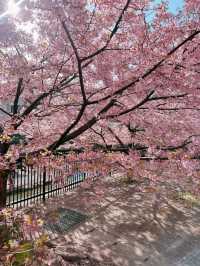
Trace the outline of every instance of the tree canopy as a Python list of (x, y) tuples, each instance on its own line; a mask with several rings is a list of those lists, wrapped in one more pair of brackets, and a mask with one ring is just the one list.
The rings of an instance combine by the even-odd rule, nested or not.
[[(173, 176), (177, 178), (186, 173), (198, 179), (198, 164), (200, 134), (199, 130), (200, 50), (200, 4), (198, 0), (186, 0), (183, 9), (177, 14), (171, 14), (165, 1), (155, 7), (150, 0), (98, 0), (58, 1), (52, 0), (28, 0), (21, 3), (20, 10), (16, 16), (7, 15), (0, 19), (0, 84), (1, 120), (0, 169), (6, 169), (17, 160), (21, 153), (36, 155), (42, 151), (48, 154), (55, 151), (64, 145), (68, 148), (76, 148), (83, 147), (87, 155), (96, 143), (101, 151), (109, 147), (112, 153), (109, 157), (111, 161), (118, 161), (120, 166), (137, 169), (139, 175), (147, 169), (140, 164), (141, 148), (144, 156), (152, 158), (148, 175), (153, 178), (160, 178), (159, 169), (173, 169)], [(25, 141), (13, 143), (13, 136), (21, 136)], [(13, 110), (7, 111), (4, 107), (5, 102), (11, 103)], [(115, 152), (116, 146), (121, 149), (120, 153)], [(91, 156), (99, 156), (97, 151)], [(151, 174), (154, 169), (157, 173)], [(170, 159), (170, 164), (166, 159)]]

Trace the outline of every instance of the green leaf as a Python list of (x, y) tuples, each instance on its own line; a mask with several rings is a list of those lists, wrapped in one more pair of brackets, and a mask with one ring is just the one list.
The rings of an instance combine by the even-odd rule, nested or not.
[(32, 258), (33, 254), (33, 244), (30, 242), (26, 242), (21, 244), (20, 243), (19, 248), (17, 252), (19, 252), (14, 255), (14, 260), (13, 265), (16, 266), (21, 266), (25, 265), (25, 263), (27, 260)]
[(25, 136), (23, 135), (18, 134), (14, 134), (12, 135), (11, 144), (16, 144), (14, 145), (19, 144), (26, 142), (25, 141)]

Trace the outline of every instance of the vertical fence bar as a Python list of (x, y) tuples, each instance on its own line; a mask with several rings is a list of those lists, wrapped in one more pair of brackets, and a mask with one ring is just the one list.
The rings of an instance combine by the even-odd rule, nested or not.
[[(33, 172), (32, 165), (30, 166), (30, 170), (31, 184), (31, 199), (33, 197)], [(33, 200), (31, 200), (31, 201), (32, 201)]]
[(35, 191), (37, 198), (36, 199), (38, 202), (39, 198), (39, 170), (38, 165), (35, 169), (36, 177), (36, 182), (35, 187), (36, 185), (35, 190)]
[(42, 179), (42, 173), (41, 166), (39, 166), (39, 179), (40, 177), (39, 185), (39, 189), (40, 199), (42, 199), (42, 184), (43, 186)]
[(38, 174), (39, 178), (38, 191), (39, 196), (40, 195), (39, 199), (41, 199), (41, 189), (42, 185), (41, 178), (41, 170), (39, 165), (38, 168)]
[(6, 186), (6, 194), (9, 196), (6, 198), (6, 202), (7, 204), (7, 199), (8, 197), (8, 203), (10, 206), (11, 202), (11, 187), (13, 187), (9, 184), (11, 184), (11, 181), (10, 181), (12, 177), (11, 174), (10, 172), (9, 174)]
[[(22, 174), (25, 181), (25, 187), (26, 193), (25, 191), (24, 198), (25, 196), (24, 200), (27, 206), (28, 206), (29, 202), (28, 200), (29, 196), (29, 192), (30, 194), (29, 189), (30, 189), (29, 184), (29, 177), (30, 176), (26, 175), (26, 170), (24, 171), (23, 169), (19, 170), (21, 171), (21, 175)], [(24, 169), (26, 169), (26, 166), (25, 167)]]
[(34, 202), (36, 202), (37, 198), (37, 193), (36, 192), (37, 186), (35, 178), (36, 180), (36, 169), (34, 166), (33, 171), (33, 190)]
[(24, 164), (21, 169), (16, 169), (10, 174), (14, 185), (8, 188), (7, 199), (7, 205), (20, 206), (24, 206), (29, 205), (30, 202), (35, 202), (39, 200), (44, 202), (46, 199), (52, 196), (62, 194), (66, 191), (72, 190), (77, 187), (79, 183), (83, 182), (86, 178), (90, 178), (94, 179), (101, 174), (97, 171), (96, 162), (95, 160), (86, 160), (89, 164), (94, 166), (93, 171), (88, 169), (84, 167), (85, 163), (84, 161), (80, 161), (76, 159), (76, 160), (69, 162), (66, 159), (65, 162), (64, 171), (56, 168), (52, 168), (43, 166), (39, 166), (35, 167), (28, 165)]
[(17, 171), (19, 183), (18, 184), (18, 189), (17, 194), (19, 203), (18, 203), (20, 206), (20, 208), (23, 204), (22, 199), (23, 201), (23, 192), (24, 194), (23, 189), (23, 181), (22, 174), (19, 168)]
[(23, 193), (22, 191), (22, 193), (23, 197), (22, 195), (23, 199), (22, 197), (23, 201), (23, 206), (25, 206), (26, 200), (25, 202), (26, 196), (26, 190), (27, 192), (26, 187), (26, 176), (23, 175), (23, 172), (21, 168), (20, 170), (21, 174), (20, 172), (21, 180), (23, 181), (22, 184), (23, 182), (22, 188)]
[(68, 163), (66, 159), (66, 168), (67, 176), (65, 180), (65, 191), (67, 191), (68, 182), (70, 173), (70, 168)]
[(58, 176), (58, 169), (53, 168), (55, 169), (53, 170), (52, 168), (52, 170), (54, 174), (52, 174), (52, 184), (53, 196), (56, 195), (56, 190), (55, 192), (56, 186), (57, 181), (56, 183)]
[(51, 195), (50, 193), (47, 195), (53, 196), (54, 195), (53, 188), (53, 173), (52, 169), (48, 169), (50, 170), (48, 171), (50, 176), (50, 189)]
[(46, 179), (46, 167), (44, 167), (43, 170), (43, 190), (42, 195), (43, 193), (43, 199), (42, 197), (44, 203), (45, 201), (45, 193)]
[(32, 186), (32, 181), (30, 177), (30, 172), (28, 164), (26, 167), (26, 175), (28, 180), (29, 194), (31, 198), (32, 192), (31, 190)]
[[(29, 193), (30, 188), (29, 181), (29, 175), (27, 175), (27, 166), (25, 165), (23, 166), (25, 167), (20, 170), (23, 172), (24, 177), (26, 181), (26, 191), (27, 189), (26, 194), (26, 203), (27, 207), (29, 203), (28, 197), (29, 199), (29, 195), (30, 191)], [(25, 170), (22, 170), (23, 169)]]
[(15, 180), (16, 172), (17, 171), (13, 170), (12, 181), (13, 182), (12, 187), (12, 202), (14, 205), (15, 197)]
[(62, 194), (60, 193), (62, 192), (60, 188), (61, 188), (61, 171), (59, 168), (58, 173), (58, 179), (56, 185), (56, 195)]

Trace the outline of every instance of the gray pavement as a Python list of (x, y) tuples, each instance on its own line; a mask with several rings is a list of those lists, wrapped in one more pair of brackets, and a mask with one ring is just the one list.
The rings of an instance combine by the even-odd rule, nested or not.
[(67, 233), (51, 235), (52, 241), (55, 245), (55, 252), (63, 257), (73, 251), (78, 256), (88, 257), (95, 259), (96, 263), (92, 264), (71, 262), (64, 265), (105, 265), (134, 266), (144, 265), (145, 266), (200, 266), (200, 210), (199, 206), (187, 207), (184, 204), (169, 197), (165, 197), (161, 202), (155, 212), (155, 192), (143, 187), (142, 191), (138, 191), (138, 187), (134, 185), (129, 185), (119, 182), (119, 176), (114, 177), (95, 181), (91, 185), (87, 185), (65, 195), (49, 200), (43, 207), (37, 206), (36, 210), (40, 216), (46, 219), (49, 217), (50, 213), (56, 211), (56, 208), (61, 207), (72, 209), (86, 214), (89, 218), (83, 223)]

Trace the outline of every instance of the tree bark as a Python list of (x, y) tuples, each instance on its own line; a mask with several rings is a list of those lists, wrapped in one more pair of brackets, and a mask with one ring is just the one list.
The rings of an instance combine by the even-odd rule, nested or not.
[(0, 209), (6, 207), (7, 189), (7, 185), (8, 175), (8, 171), (0, 171)]

